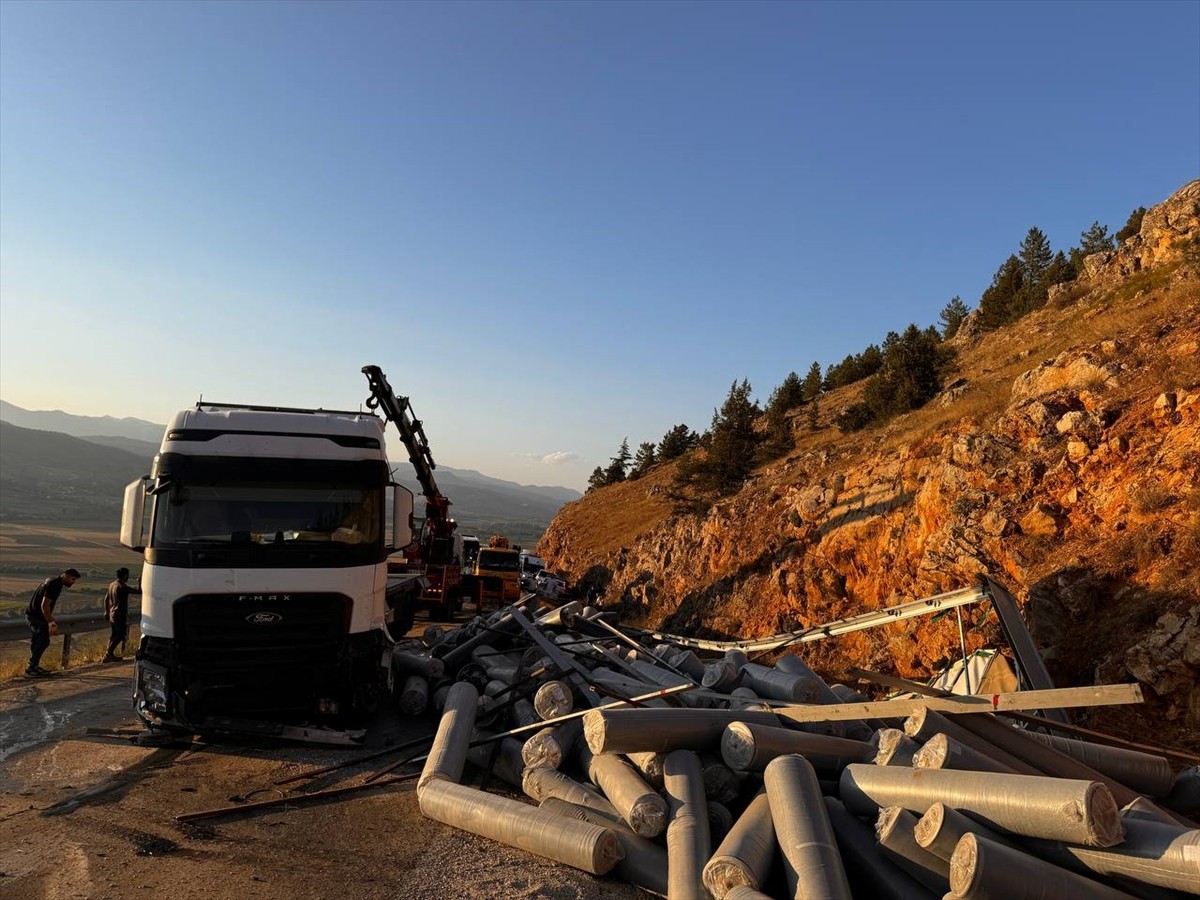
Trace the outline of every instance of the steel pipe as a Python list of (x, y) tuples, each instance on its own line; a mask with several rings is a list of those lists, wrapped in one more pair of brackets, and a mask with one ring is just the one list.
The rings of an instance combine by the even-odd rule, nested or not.
[(668, 752), (681, 749), (718, 749), (724, 728), (732, 722), (739, 721), (778, 726), (779, 720), (774, 714), (748, 710), (682, 709), (627, 709), (600, 709), (589, 711), (584, 717), (584, 734), (593, 753)]
[(851, 893), (833, 829), (823, 802), (817, 776), (811, 764), (801, 756), (789, 755), (776, 758), (765, 768), (764, 779), (777, 841), (782, 852), (789, 891), (796, 900), (851, 900)]
[(621, 858), (622, 851), (616, 835), (611, 829), (565, 818), (519, 802), (446, 781), (431, 781), (419, 795), (419, 804), (423, 814), (435, 820), (598, 875), (608, 874)]
[(949, 886), (949, 862), (931, 853), (916, 842), (914, 832), (918, 820), (912, 813), (898, 806), (881, 808), (876, 821), (876, 839), (898, 866), (927, 887), (939, 894), (946, 892)]
[(448, 692), (443, 713), (417, 787), (418, 796), (431, 782), (441, 780), (456, 782), (460, 780), (465, 763), (467, 750), (474, 728), (478, 704), (478, 694), (471, 684), (457, 681)]
[(727, 726), (721, 737), (721, 754), (727, 765), (738, 771), (761, 772), (776, 757), (789, 754), (801, 754), (821, 773), (837, 775), (847, 764), (870, 761), (876, 750), (868, 743), (747, 722), (734, 722)]
[(667, 755), (664, 766), (664, 785), (669, 807), (669, 816), (666, 837), (668, 860), (668, 900), (694, 900), (705, 897), (707, 893), (702, 880), (703, 870), (711, 851), (709, 827), (702, 773), (698, 756), (689, 750), (676, 750)]
[(623, 851), (623, 857), (614, 868), (612, 874), (636, 886), (659, 895), (665, 895), (667, 891), (667, 876), (668, 864), (666, 851), (659, 845), (636, 834), (619, 818), (613, 819), (593, 809), (568, 802), (551, 796), (540, 804), (541, 808), (550, 812), (612, 829)]
[(1131, 900), (1131, 895), (1089, 879), (1010, 847), (995, 843), (973, 833), (968, 833), (961, 838), (950, 860), (951, 900), (990, 900), (995, 897), (1010, 900), (1047, 900), (1070, 897), (1074, 900)]
[(769, 801), (765, 791), (760, 791), (734, 825), (703, 869), (702, 878), (704, 885), (717, 900), (722, 900), (735, 885), (744, 885), (756, 889), (761, 888), (767, 879), (775, 856), (776, 839)]
[(1119, 843), (1124, 833), (1119, 813), (1110, 791), (1102, 784), (1080, 780), (967, 771), (916, 769), (855, 764), (845, 767), (840, 780), (840, 797), (852, 813), (874, 817), (878, 807), (898, 805), (922, 815), (936, 801), (983, 818), (991, 826), (1022, 835), (1104, 847)]

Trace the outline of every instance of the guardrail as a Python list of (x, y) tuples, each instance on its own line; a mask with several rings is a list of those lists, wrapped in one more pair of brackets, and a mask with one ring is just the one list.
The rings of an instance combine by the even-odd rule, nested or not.
[[(72, 644), (72, 635), (77, 634), (110, 629), (111, 625), (105, 618), (103, 611), (98, 610), (91, 612), (63, 614), (55, 617), (59, 634), (63, 639), (61, 665), (64, 669), (68, 667)], [(31, 634), (29, 625), (23, 617), (8, 621), (0, 622), (0, 642), (9, 641), (29, 640)], [(140, 623), (140, 610), (130, 609), (127, 616), (127, 626), (131, 627)]]

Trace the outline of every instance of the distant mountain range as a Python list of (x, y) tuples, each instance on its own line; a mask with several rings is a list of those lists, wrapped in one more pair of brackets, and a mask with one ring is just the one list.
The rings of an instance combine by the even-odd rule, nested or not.
[[(0, 520), (62, 525), (118, 527), (124, 486), (147, 472), (159, 446), (165, 426), (134, 418), (76, 416), (60, 411), (29, 411), (0, 399)], [(518, 542), (533, 543), (564, 504), (580, 498), (579, 492), (564, 487), (528, 486), (487, 476), (477, 471), (440, 466), (434, 471), (439, 488), (452, 502), (452, 513), (465, 533), (505, 533)], [(419, 497), (421, 488), (408, 463), (393, 461), (396, 478)], [(416, 512), (424, 512), (419, 501)]]

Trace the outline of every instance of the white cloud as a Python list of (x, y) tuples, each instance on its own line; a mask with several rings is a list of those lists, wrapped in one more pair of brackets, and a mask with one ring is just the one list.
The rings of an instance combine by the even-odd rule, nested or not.
[(542, 463), (553, 466), (560, 465), (576, 461), (580, 458), (578, 454), (568, 451), (556, 451), (545, 455), (541, 459)]

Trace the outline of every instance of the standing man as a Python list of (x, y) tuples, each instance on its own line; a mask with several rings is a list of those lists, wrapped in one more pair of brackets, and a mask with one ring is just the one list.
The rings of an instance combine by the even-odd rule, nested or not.
[(47, 670), (42, 669), (39, 664), (42, 655), (49, 645), (51, 636), (58, 633), (57, 623), (53, 615), (53, 610), (63, 589), (73, 586), (81, 576), (75, 568), (68, 568), (58, 576), (46, 579), (33, 593), (25, 613), (32, 632), (30, 662), (24, 674), (28, 676), (42, 676), (50, 674)]
[(115, 580), (110, 583), (105, 599), (105, 617), (111, 624), (110, 644), (101, 662), (108, 663), (120, 662), (123, 658), (114, 654), (117, 645), (126, 642), (128, 601), (130, 594), (141, 594), (140, 589), (131, 587), (127, 582), (130, 574), (129, 568), (122, 567), (117, 570)]

